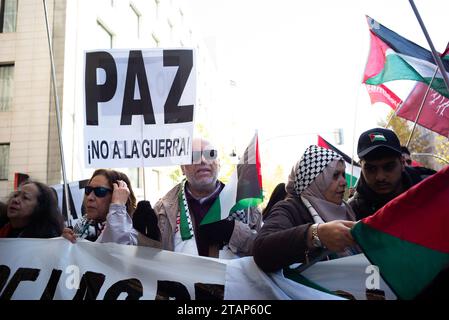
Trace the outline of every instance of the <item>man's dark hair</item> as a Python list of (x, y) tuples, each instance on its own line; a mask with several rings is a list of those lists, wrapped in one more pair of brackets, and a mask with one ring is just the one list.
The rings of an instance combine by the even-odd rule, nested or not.
[(410, 153), (409, 149), (405, 146), (401, 146), (401, 151), (404, 155), (404, 153), (410, 155)]
[(278, 202), (282, 200), (284, 200), (287, 195), (287, 193), (285, 187), (285, 183), (279, 183), (275, 188), (272, 193), (269, 200), (267, 205), (263, 211), (262, 212), (263, 219), (265, 220), (273, 206)]

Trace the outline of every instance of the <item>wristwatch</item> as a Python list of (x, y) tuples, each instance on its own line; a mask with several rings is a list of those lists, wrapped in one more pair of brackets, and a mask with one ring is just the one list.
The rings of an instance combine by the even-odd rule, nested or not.
[(318, 248), (323, 248), (323, 246), (320, 239), (318, 235), (318, 229), (319, 223), (318, 223), (311, 225), (312, 235), (312, 243), (313, 247)]

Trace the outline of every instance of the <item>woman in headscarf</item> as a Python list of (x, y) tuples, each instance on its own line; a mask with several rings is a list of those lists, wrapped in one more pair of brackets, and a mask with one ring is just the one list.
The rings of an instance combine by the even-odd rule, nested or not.
[(345, 164), (342, 158), (335, 152), (316, 146), (310, 146), (293, 168), (286, 186), (287, 195), (286, 199), (277, 203), (272, 209), (255, 241), (253, 251), (255, 261), (260, 268), (267, 272), (272, 272), (298, 262), (304, 263), (322, 254), (324, 250), (333, 253), (332, 256), (344, 256), (354, 253), (350, 247), (355, 245), (349, 229), (355, 224), (355, 216), (351, 208), (343, 200), (346, 185), (345, 174)]

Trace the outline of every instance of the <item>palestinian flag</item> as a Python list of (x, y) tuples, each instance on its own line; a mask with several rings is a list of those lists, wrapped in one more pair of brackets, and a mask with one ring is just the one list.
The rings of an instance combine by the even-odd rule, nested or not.
[(225, 219), (231, 216), (246, 223), (247, 219), (246, 213), (248, 208), (258, 206), (263, 200), (261, 171), (260, 162), (258, 140), (257, 132), (246, 149), (230, 179), (221, 192), (218, 199), (214, 203), (209, 211), (203, 219), (200, 225), (210, 223)]
[(435, 287), (444, 287), (446, 298), (449, 284), (438, 281), (443, 275), (447, 277), (449, 262), (449, 166), (424, 180), (388, 203), (373, 215), (358, 222), (352, 230), (352, 235), (373, 265), (377, 265), (384, 280), (400, 299), (413, 299), (425, 291), (429, 292), (429, 284)]
[[(379, 85), (389, 81), (398, 80), (413, 80), (429, 84), (432, 77), (437, 67), (432, 56), (431, 52), (412, 42), (404, 38), (380, 24), (373, 19), (367, 16), (367, 20), (370, 28), (371, 46), (368, 61), (365, 69), (364, 80), (363, 82), (370, 85)], [(449, 92), (445, 86), (440, 69), (431, 85), (432, 89), (449, 98)], [(449, 71), (449, 60), (443, 58), (442, 62), (445, 68), (444, 72)]]
[[(346, 172), (345, 172), (347, 184), (350, 187), (354, 187), (357, 183), (357, 182), (360, 177), (361, 173), (361, 167), (356, 161), (351, 161), (351, 156), (350, 157), (327, 141), (325, 139), (318, 135), (318, 141), (317, 145), (324, 148), (331, 150), (332, 150), (341, 156), (342, 156), (345, 162), (346, 166)], [(352, 162), (353, 163), (353, 169), (351, 169), (352, 164), (350, 163)]]

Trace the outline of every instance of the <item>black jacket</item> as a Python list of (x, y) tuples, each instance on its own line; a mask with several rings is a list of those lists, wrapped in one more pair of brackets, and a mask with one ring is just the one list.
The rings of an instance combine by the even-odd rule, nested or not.
[(307, 257), (313, 258), (321, 253), (321, 249), (317, 249), (309, 251), (307, 245), (307, 236), (308, 228), (315, 222), (306, 207), (298, 197), (289, 197), (276, 203), (270, 212), (269, 216), (265, 219), (264, 224), (257, 237), (254, 243), (253, 250), (254, 259), (257, 265), (265, 272), (272, 272), (297, 262), (305, 262)]
[[(354, 211), (356, 215), (357, 220), (364, 218), (373, 214), (387, 203), (395, 197), (391, 195), (380, 195), (376, 193), (370, 188), (368, 186), (362, 174), (354, 195), (348, 202)], [(435, 172), (427, 171), (431, 169), (416, 167), (405, 167), (405, 170), (402, 175), (402, 183), (405, 191), (414, 185), (418, 183)]]

